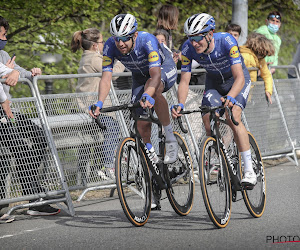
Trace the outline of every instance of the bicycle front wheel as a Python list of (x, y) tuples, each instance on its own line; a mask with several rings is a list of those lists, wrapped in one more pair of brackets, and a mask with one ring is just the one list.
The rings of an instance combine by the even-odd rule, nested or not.
[[(251, 153), (252, 165), (257, 177), (257, 182), (255, 186), (254, 186), (252, 190), (245, 188), (242, 192), (243, 198), (247, 208), (251, 215), (256, 218), (261, 217), (264, 211), (266, 202), (266, 182), (263, 163), (261, 156), (261, 154), (256, 141), (252, 134), (248, 132)], [(243, 164), (240, 165), (241, 177), (243, 172)]]
[(151, 208), (151, 183), (150, 181), (148, 165), (142, 150), (140, 155), (137, 154), (137, 148), (135, 139), (131, 138), (124, 138), (119, 145), (117, 151), (115, 164), (116, 176), (116, 182), (118, 194), (123, 210), (129, 221), (136, 226), (143, 226), (147, 221), (149, 217)]
[(178, 143), (178, 159), (173, 163), (167, 165), (169, 173), (170, 181), (172, 187), (167, 189), (167, 196), (169, 200), (172, 207), (176, 213), (183, 216), (188, 214), (191, 210), (193, 202), (194, 192), (194, 179), (192, 162), (190, 153), (186, 144), (184, 140), (178, 132), (173, 132), (176, 138)]
[(215, 226), (219, 228), (223, 228), (227, 226), (230, 219), (231, 211), (231, 205), (232, 193), (229, 174), (226, 160), (222, 149), (220, 149), (220, 157), (222, 162), (220, 162), (217, 147), (216, 139), (212, 137), (205, 137), (201, 143), (200, 147), (199, 176), (201, 185), (201, 189), (205, 206), (211, 220)]

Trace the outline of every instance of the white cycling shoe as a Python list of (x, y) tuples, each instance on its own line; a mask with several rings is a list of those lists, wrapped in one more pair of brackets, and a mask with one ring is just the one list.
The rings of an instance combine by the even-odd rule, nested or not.
[(252, 172), (245, 172), (244, 177), (241, 181), (241, 184), (245, 185), (249, 185), (253, 186), (256, 185), (257, 180), (256, 173), (255, 175), (254, 171)]
[(166, 149), (166, 153), (164, 159), (164, 164), (169, 164), (173, 163), (177, 160), (178, 154), (178, 145), (177, 141), (175, 142), (166, 142), (165, 145)]

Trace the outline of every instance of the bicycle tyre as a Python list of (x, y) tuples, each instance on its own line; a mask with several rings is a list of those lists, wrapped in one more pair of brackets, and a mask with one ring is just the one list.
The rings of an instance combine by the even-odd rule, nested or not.
[[(257, 182), (252, 190), (243, 189), (242, 193), (245, 204), (250, 214), (255, 218), (261, 217), (264, 212), (265, 208), (266, 200), (266, 182), (264, 168), (262, 159), (260, 151), (256, 141), (253, 135), (248, 131), (251, 154), (252, 161), (252, 165), (257, 177)], [(242, 168), (242, 164), (240, 164), (240, 171), (241, 177), (243, 172)]]
[(202, 141), (200, 145), (200, 154), (199, 169), (201, 189), (204, 202), (207, 211), (210, 218), (214, 225), (218, 228), (225, 228), (228, 224), (230, 219), (231, 213), (231, 204), (232, 196), (231, 183), (229, 174), (228, 170), (228, 166), (222, 149), (220, 149), (223, 169), (223, 178), (221, 175), (221, 166), (219, 158), (217, 151), (217, 146), (216, 139), (212, 137), (205, 137)]
[(192, 159), (186, 143), (179, 133), (174, 132), (175, 137), (178, 143), (178, 159), (174, 163), (166, 165), (169, 171), (170, 182), (172, 187), (166, 190), (169, 201), (172, 207), (177, 214), (183, 216), (187, 215), (191, 211), (193, 203), (194, 195), (194, 175), (193, 170)]
[(116, 155), (115, 167), (116, 173), (116, 183), (119, 199), (124, 212), (129, 221), (136, 226), (143, 226), (147, 221), (150, 215), (151, 205), (151, 183), (149, 174), (149, 170), (146, 159), (143, 153), (138, 158), (135, 139), (127, 137), (123, 139), (119, 144)]

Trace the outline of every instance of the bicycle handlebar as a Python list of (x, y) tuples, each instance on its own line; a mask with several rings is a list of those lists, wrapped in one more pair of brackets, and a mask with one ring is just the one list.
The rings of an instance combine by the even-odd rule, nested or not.
[[(105, 113), (117, 111), (124, 110), (128, 109), (131, 110), (141, 107), (140, 102), (135, 102), (137, 103), (131, 103), (115, 106), (104, 108), (103, 107), (100, 111), (100, 113)], [(155, 117), (154, 116), (152, 111), (153, 110), (147, 107), (146, 109), (147, 115), (148, 116), (143, 119), (151, 118), (148, 120), (158, 123), (159, 121), (159, 119)], [(98, 125), (102, 130), (106, 130), (106, 126), (102, 124), (100, 120), (100, 116), (98, 116), (95, 120)], [(93, 114), (97, 106), (93, 105), (91, 107)], [(144, 96), (142, 100), (144, 103), (146, 100), (146, 98)]]
[[(218, 109), (227, 109), (230, 118), (234, 125), (238, 126), (239, 124), (234, 118), (232, 114), (232, 109), (227, 106), (226, 107), (222, 106), (216, 106), (212, 107), (206, 106), (200, 106), (199, 109), (191, 110), (182, 110), (181, 109), (180, 114), (189, 114), (199, 112), (203, 113), (205, 112), (209, 112), (211, 113), (217, 110)], [(188, 133), (183, 131), (187, 131), (183, 126), (182, 122), (181, 117), (178, 117), (177, 119), (180, 127), (183, 132), (186, 133)]]

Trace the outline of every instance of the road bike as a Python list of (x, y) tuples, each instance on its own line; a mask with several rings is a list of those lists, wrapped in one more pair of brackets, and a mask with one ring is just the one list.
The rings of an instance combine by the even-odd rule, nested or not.
[[(216, 110), (226, 109), (224, 106), (210, 107), (202, 106), (198, 109), (187, 111), (181, 111), (182, 114), (188, 114), (198, 112), (210, 113), (210, 122), (211, 136), (207, 136), (202, 139), (199, 148), (200, 152), (199, 165), (199, 176), (203, 198), (209, 216), (214, 225), (218, 228), (225, 228), (229, 222), (231, 214), (231, 201), (236, 202), (237, 191), (241, 191), (246, 206), (250, 214), (256, 218), (261, 217), (264, 211), (266, 202), (266, 182), (263, 163), (258, 145), (253, 135), (248, 131), (250, 145), (252, 164), (255, 173), (257, 177), (257, 184), (254, 186), (246, 186), (241, 184), (241, 180), (243, 176), (243, 170), (244, 164), (240, 156), (236, 143), (232, 140), (227, 149), (224, 142), (227, 139), (222, 138), (220, 131), (220, 123), (227, 124), (226, 118), (220, 117), (216, 114)], [(235, 125), (239, 125), (234, 119), (230, 108), (226, 107), (230, 118)]]
[[(124, 212), (130, 222), (136, 226), (142, 226), (147, 222), (150, 215), (152, 197), (159, 204), (162, 195), (161, 191), (165, 189), (167, 196), (172, 207), (176, 213), (182, 216), (188, 215), (192, 208), (194, 193), (194, 180), (192, 160), (189, 150), (185, 141), (179, 133), (174, 132), (178, 145), (178, 157), (175, 163), (164, 165), (165, 145), (165, 138), (160, 121), (154, 116), (151, 110), (147, 109), (147, 115), (135, 115), (133, 110), (140, 107), (139, 102), (132, 104), (125, 104), (101, 109), (101, 113), (129, 110), (131, 115), (130, 137), (123, 138), (119, 144), (116, 151), (115, 166), (116, 185), (120, 202)], [(145, 145), (137, 128), (137, 121), (141, 121), (139, 120), (154, 123), (158, 125), (158, 134), (159, 146), (158, 155), (159, 161), (155, 162), (152, 155)], [(101, 128), (106, 129), (97, 119), (96, 121)]]

